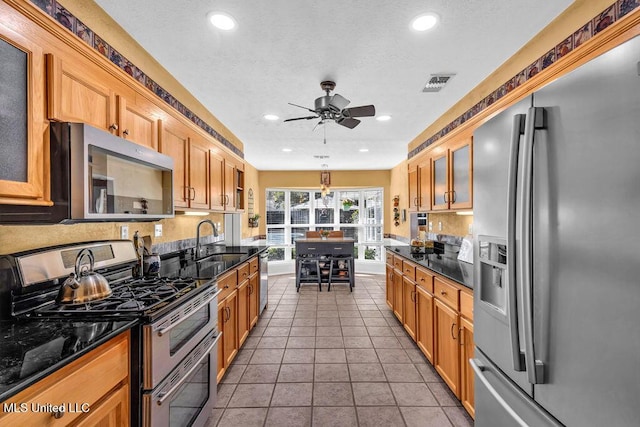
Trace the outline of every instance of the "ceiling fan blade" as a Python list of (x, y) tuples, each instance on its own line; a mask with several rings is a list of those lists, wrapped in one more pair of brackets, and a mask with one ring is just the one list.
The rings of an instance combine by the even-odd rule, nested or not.
[(350, 102), (350, 101), (338, 94), (334, 94), (329, 102), (330, 105), (334, 107), (339, 111), (345, 108)]
[(337, 123), (350, 129), (352, 129), (356, 127), (360, 122), (360, 120), (352, 118), (346, 117), (339, 118), (341, 119), (336, 120)]
[(342, 111), (343, 116), (348, 117), (366, 117), (375, 116), (375, 107), (372, 105), (365, 105), (367, 106), (362, 106), (347, 108)]
[(318, 118), (318, 116), (305, 116), (307, 117), (302, 117), (287, 119), (286, 118), (283, 122), (295, 121), (300, 120), (308, 120)]
[(314, 113), (316, 113), (316, 111), (311, 109), (310, 108), (299, 105), (292, 103), (287, 103), (290, 105), (298, 107)]

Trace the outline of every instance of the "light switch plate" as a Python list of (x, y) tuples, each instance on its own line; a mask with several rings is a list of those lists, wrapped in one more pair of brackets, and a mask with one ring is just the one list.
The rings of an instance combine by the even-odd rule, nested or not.
[(154, 233), (155, 237), (161, 237), (162, 235), (162, 224), (156, 224), (154, 228)]
[(129, 230), (128, 225), (124, 225), (120, 227), (120, 235), (121, 239), (128, 239), (129, 237)]

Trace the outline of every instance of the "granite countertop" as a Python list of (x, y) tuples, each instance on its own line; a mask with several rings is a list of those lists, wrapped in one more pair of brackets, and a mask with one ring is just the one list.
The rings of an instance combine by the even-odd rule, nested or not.
[(468, 288), (473, 289), (473, 264), (458, 260), (454, 257), (449, 257), (445, 254), (441, 255), (433, 253), (413, 253), (410, 246), (385, 246), (386, 250), (403, 257), (413, 262), (460, 284)]
[(91, 321), (59, 319), (22, 319), (12, 322), (0, 323), (0, 402), (2, 402), (57, 370), (134, 326), (138, 320), (118, 321)]
[(161, 258), (161, 265), (160, 276), (173, 277), (207, 279), (214, 279), (227, 271), (232, 269), (267, 250), (270, 246), (226, 246), (218, 244), (211, 244), (209, 245), (203, 245), (203, 254), (198, 258), (195, 257), (195, 251), (192, 249), (187, 249), (163, 255)]

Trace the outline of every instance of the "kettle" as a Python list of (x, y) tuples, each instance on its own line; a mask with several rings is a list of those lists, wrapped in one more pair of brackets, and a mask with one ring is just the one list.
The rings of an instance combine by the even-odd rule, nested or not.
[[(101, 275), (93, 271), (95, 258), (91, 249), (85, 248), (78, 253), (75, 263), (75, 272), (72, 272), (62, 285), (56, 298), (56, 302), (60, 304), (80, 304), (92, 301), (106, 298), (112, 294), (112, 291), (107, 280)], [(81, 262), (84, 257), (88, 257), (89, 261), (89, 267), (85, 265), (81, 266)]]

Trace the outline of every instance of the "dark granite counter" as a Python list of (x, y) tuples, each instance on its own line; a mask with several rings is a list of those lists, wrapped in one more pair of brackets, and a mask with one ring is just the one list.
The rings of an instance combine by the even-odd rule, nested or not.
[(188, 278), (213, 279), (231, 269), (232, 269), (267, 250), (269, 246), (227, 246), (216, 244), (204, 245), (202, 254), (196, 258), (194, 249), (188, 249), (163, 255), (162, 254), (160, 276)]
[(417, 264), (469, 288), (473, 289), (473, 265), (456, 259), (455, 257), (450, 257), (446, 254), (424, 253), (413, 253), (410, 246), (385, 246), (386, 250), (403, 257), (408, 260)]
[(77, 320), (46, 320), (37, 319), (33, 320), (19, 320), (9, 323), (0, 323), (0, 402), (2, 402), (57, 370), (134, 326), (138, 320), (101, 322)]

